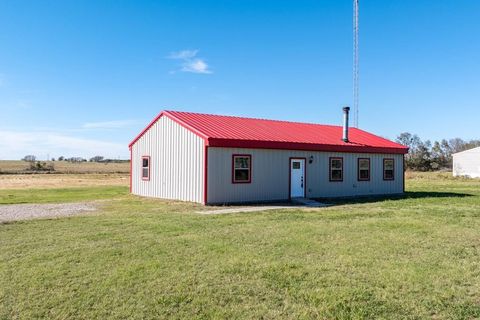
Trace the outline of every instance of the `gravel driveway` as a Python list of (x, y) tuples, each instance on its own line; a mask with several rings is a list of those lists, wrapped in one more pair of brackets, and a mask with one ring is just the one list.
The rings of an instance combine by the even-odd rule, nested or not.
[(12, 221), (40, 218), (46, 218), (68, 216), (94, 211), (97, 209), (94, 203), (63, 203), (61, 204), (24, 204), (0, 205), (0, 223)]

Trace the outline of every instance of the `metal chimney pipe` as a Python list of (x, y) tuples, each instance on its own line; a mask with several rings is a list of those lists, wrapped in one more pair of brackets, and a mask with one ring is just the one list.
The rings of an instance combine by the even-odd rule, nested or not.
[(348, 136), (349, 128), (349, 113), (350, 109), (347, 105), (346, 107), (343, 107), (343, 136), (342, 140), (345, 142), (349, 142), (349, 134)]

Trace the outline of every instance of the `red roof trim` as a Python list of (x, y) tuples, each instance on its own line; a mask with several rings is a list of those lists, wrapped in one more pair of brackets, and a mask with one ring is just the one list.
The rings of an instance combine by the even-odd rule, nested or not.
[(145, 133), (147, 131), (151, 128), (164, 113), (165, 112), (162, 112), (156, 116), (138, 135), (130, 142), (129, 147), (130, 148), (131, 148), (133, 144), (139, 140)]
[(131, 148), (133, 144), (137, 142), (162, 116), (165, 116), (176, 122), (192, 132), (196, 134), (205, 140), (208, 138), (206, 135), (199, 131), (194, 128), (183, 121), (170, 114), (168, 111), (163, 111), (155, 117), (141, 132), (141, 133), (136, 136), (129, 144), (129, 148)]
[(205, 145), (204, 148), (204, 185), (203, 204), (206, 205), (208, 204), (208, 146)]
[(222, 147), (243, 148), (266, 149), (274, 149), (319, 151), (355, 153), (375, 153), (398, 154), (404, 154), (409, 151), (402, 148), (377, 147), (357, 145), (346, 145), (342, 146), (321, 144), (298, 143), (292, 142), (259, 141), (245, 140), (221, 139), (210, 138), (207, 143), (211, 147)]

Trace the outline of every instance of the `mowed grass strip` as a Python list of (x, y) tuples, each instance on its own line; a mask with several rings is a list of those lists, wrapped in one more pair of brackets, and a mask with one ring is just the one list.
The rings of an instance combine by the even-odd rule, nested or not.
[(208, 216), (193, 213), (203, 207), (193, 204), (146, 199), (125, 195), (105, 205), (98, 215), (49, 220), (36, 220), (0, 225), (0, 318), (146, 319), (150, 318), (197, 319), (231, 318), (296, 319), (361, 319), (366, 318), (403, 319), (474, 319), (480, 317), (480, 180), (447, 179), (431, 174), (429, 178), (412, 179), (407, 182), (407, 198), (346, 203), (325, 209), (305, 210), (285, 210)]
[(5, 204), (40, 203), (56, 203), (73, 202), (95, 200), (100, 200), (116, 198), (127, 195), (129, 191), (129, 187), (123, 186), (94, 186), (90, 187), (73, 187), (42, 189), (37, 188), (29, 189), (18, 189), (4, 190), (0, 189), (0, 205)]

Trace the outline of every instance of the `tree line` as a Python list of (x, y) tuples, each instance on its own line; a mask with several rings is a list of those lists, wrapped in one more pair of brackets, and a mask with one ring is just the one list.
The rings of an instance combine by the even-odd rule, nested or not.
[(434, 141), (433, 143), (429, 140), (422, 141), (418, 135), (404, 132), (397, 137), (396, 141), (401, 144), (409, 147), (409, 152), (405, 157), (406, 168), (417, 171), (426, 171), (447, 170), (452, 168), (452, 154), (480, 146), (480, 140), (471, 140), (467, 141), (460, 138), (448, 139), (450, 140), (443, 139), (440, 141)]
[[(425, 171), (448, 170), (452, 168), (452, 154), (480, 146), (480, 140), (471, 140), (467, 141), (459, 138), (431, 142), (430, 140), (423, 141), (418, 135), (405, 132), (397, 136), (396, 142), (409, 147), (409, 151), (405, 158), (406, 168), (411, 170), (420, 171)], [(127, 162), (130, 160), (120, 160), (106, 159), (102, 156), (97, 156), (93, 157), (88, 160), (81, 157), (72, 157), (68, 158), (61, 156), (56, 161), (82, 162), (98, 162), (102, 163), (119, 162)], [(33, 155), (27, 155), (22, 160), (30, 162), (35, 162), (37, 158)], [(53, 157), (51, 161), (55, 161)]]
[[(109, 159), (102, 156), (95, 156), (91, 158), (88, 161), (86, 158), (80, 157), (69, 157), (69, 158), (62, 156), (61, 156), (56, 159), (51, 157), (51, 161), (63, 161), (75, 163), (82, 162), (86, 162), (111, 163), (116, 163), (127, 162), (130, 160)], [(27, 155), (21, 159), (22, 161), (31, 162), (36, 162), (38, 158), (34, 155)]]

